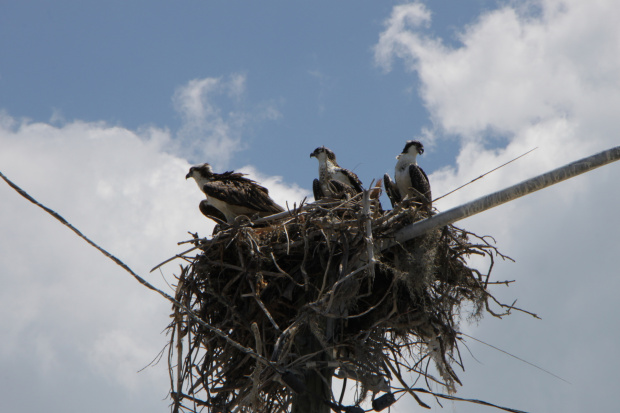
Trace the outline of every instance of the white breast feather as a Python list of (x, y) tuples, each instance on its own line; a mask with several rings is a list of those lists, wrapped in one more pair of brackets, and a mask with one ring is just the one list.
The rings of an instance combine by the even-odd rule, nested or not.
[(412, 164), (416, 164), (416, 160), (415, 157), (408, 156), (407, 154), (402, 154), (398, 156), (398, 161), (395, 168), (395, 182), (401, 195), (401, 196), (410, 195), (411, 191), (410, 189), (412, 186), (411, 180), (409, 174), (409, 166)]
[(321, 188), (324, 194), (331, 194), (331, 189), (330, 191), (329, 183), (334, 177), (335, 169), (334, 165), (330, 162), (322, 155), (319, 159), (319, 179), (321, 186)]
[(341, 171), (334, 168), (334, 171), (331, 178), (339, 181), (349, 186), (351, 186), (351, 183), (348, 177), (342, 172)]

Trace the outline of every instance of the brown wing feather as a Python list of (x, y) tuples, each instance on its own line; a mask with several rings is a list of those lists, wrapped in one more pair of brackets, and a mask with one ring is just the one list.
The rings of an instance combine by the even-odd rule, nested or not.
[(387, 195), (390, 200), (393, 209), (402, 199), (402, 198), (397, 186), (392, 180), (387, 172), (384, 176), (384, 185)]
[(318, 179), (314, 179), (313, 182), (313, 193), (315, 201), (317, 201), (324, 198), (325, 196), (321, 187), (320, 181)]
[(231, 179), (219, 180), (215, 180), (204, 185), (203, 190), (208, 197), (212, 197), (220, 200), (230, 205), (246, 207), (261, 212), (271, 212), (275, 213), (283, 211), (283, 208), (276, 204), (268, 195), (268, 190), (250, 179), (244, 178), (239, 174)]
[(346, 199), (354, 196), (359, 192), (352, 187), (336, 179), (329, 180), (329, 187), (333, 197), (337, 199)]
[(358, 176), (354, 173), (347, 169), (341, 168), (341, 172), (348, 178), (352, 185), (356, 193), (359, 193), (364, 191), (361, 181)]
[(409, 174), (412, 186), (415, 190), (422, 194), (426, 198), (425, 201), (430, 205), (432, 200), (430, 184), (427, 176), (423, 169), (416, 165), (409, 165)]
[(209, 204), (208, 200), (202, 200), (199, 205), (199, 208), (203, 215), (219, 223), (227, 223), (226, 216), (222, 212), (215, 207)]

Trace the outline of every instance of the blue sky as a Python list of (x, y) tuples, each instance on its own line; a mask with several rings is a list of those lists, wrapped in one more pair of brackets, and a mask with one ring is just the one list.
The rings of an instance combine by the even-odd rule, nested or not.
[[(191, 164), (208, 161), (222, 169), (242, 170), (263, 183), (278, 202), (292, 204), (309, 195), (318, 164), (308, 156), (316, 146), (325, 145), (336, 151), (340, 164), (355, 171), (366, 185), (392, 170), (406, 139), (421, 138), (427, 150), (418, 161), (429, 174), (436, 197), (537, 146), (536, 152), (435, 203), (441, 211), (596, 152), (619, 145), (620, 74), (620, 6), (612, 0), (589, 3), (578, 0), (534, 0), (526, 2), (463, 0), (426, 2), (218, 2), (214, 1), (0, 2), (0, 171), (162, 289), (178, 269), (172, 264), (147, 277), (150, 268), (180, 251), (175, 242), (187, 239), (187, 231), (209, 234), (213, 226), (198, 213), (199, 191), (183, 178)], [(494, 278), (516, 280), (509, 288), (496, 288), (497, 297), (539, 314), (541, 321), (517, 313), (501, 320), (488, 316), (473, 326), (462, 320), (463, 331), (563, 377), (571, 385), (474, 341), (467, 342), (475, 358), (464, 351), (465, 366), (457, 396), (479, 399), (528, 411), (614, 411), (616, 377), (620, 362), (615, 354), (619, 338), (615, 292), (620, 288), (617, 260), (620, 244), (617, 238), (620, 165), (611, 165), (458, 223), (475, 233), (494, 236), (501, 251), (517, 262), (495, 262)], [(0, 353), (0, 411), (77, 411), (168, 411), (168, 379), (164, 363), (136, 374), (164, 347), (169, 305), (5, 185), (0, 185), (0, 329), (4, 335)], [(478, 412), (494, 410), (461, 403), (444, 403), (444, 409), (427, 397), (434, 411)], [(405, 397), (392, 412), (412, 411), (415, 402)]]
[[(147, 125), (178, 130), (182, 121), (170, 99), (175, 90), (192, 79), (240, 74), (246, 77), (246, 88), (241, 102), (222, 96), (213, 96), (221, 112), (238, 111), (254, 114), (269, 105), (281, 115), (277, 118), (257, 120), (243, 129), (246, 149), (237, 154), (237, 163), (252, 163), (271, 175), (286, 169), (296, 182), (304, 178), (287, 167), (287, 159), (264, 159), (274, 150), (311, 152), (314, 147), (329, 142), (337, 153), (344, 153), (356, 160), (355, 169), (368, 175), (373, 160), (359, 143), (368, 144), (377, 141), (394, 143), (375, 148), (382, 157), (387, 159), (423, 127), (430, 127), (428, 114), (416, 93), (417, 81), (399, 66), (388, 75), (374, 63), (372, 47), (394, 2), (329, 2), (312, 4), (190, 1), (176, 4), (164, 2), (94, 2), (78, 3), (70, 2), (14, 2), (3, 6), (0, 37), (1, 56), (0, 103), (11, 115), (39, 120), (57, 119), (99, 121), (134, 129)], [(433, 24), (423, 30), (452, 42), (457, 28), (475, 19), (480, 9), (490, 1), (455, 2), (433, 11)], [(429, 161), (439, 166), (445, 163), (444, 154), (455, 156), (454, 150), (429, 154)], [(307, 162), (300, 166), (305, 174), (313, 165)]]

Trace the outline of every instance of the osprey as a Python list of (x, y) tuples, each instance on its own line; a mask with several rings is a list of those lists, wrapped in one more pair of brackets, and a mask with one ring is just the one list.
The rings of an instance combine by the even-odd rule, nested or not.
[[(268, 190), (251, 179), (245, 178), (243, 174), (230, 171), (219, 174), (214, 172), (208, 162), (200, 165), (192, 166), (185, 178), (194, 178), (198, 186), (208, 198), (200, 203), (200, 210), (208, 217), (224, 217), (227, 223), (233, 223), (236, 217), (242, 215), (250, 217), (256, 215), (263, 217), (285, 211), (282, 207), (278, 205), (269, 197)], [(219, 214), (213, 210), (217, 210)]]
[(314, 179), (313, 184), (313, 191), (315, 200), (326, 198), (343, 198), (352, 196), (363, 191), (362, 183), (355, 173), (338, 165), (334, 152), (323, 146), (315, 149), (310, 155), (310, 157), (316, 157), (319, 163), (319, 179)]
[(395, 168), (395, 182), (391, 180), (390, 176), (386, 173), (384, 176), (384, 187), (393, 207), (407, 197), (423, 205), (430, 211), (432, 204), (431, 190), (429, 181), (427, 176), (423, 169), (417, 165), (417, 156), (423, 154), (424, 150), (422, 143), (416, 140), (408, 140), (401, 154), (396, 157), (397, 161)]

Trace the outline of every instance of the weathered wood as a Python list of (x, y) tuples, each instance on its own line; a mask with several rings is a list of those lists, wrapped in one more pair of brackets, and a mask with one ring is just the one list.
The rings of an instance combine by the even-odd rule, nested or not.
[(395, 234), (394, 239), (388, 241), (380, 247), (383, 249), (401, 243), (421, 235), (433, 229), (447, 225), (510, 201), (592, 170), (599, 167), (616, 161), (620, 159), (620, 146), (618, 146), (571, 163), (502, 190), (498, 191), (462, 205), (440, 213), (432, 217), (414, 223), (401, 229)]

